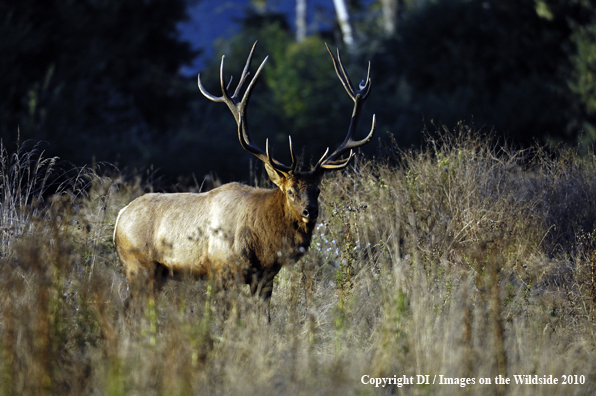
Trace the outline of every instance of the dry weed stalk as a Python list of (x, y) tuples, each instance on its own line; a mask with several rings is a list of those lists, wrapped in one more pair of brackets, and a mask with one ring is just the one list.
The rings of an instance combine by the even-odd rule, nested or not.
[[(276, 279), (271, 325), (253, 312), (255, 302), (244, 288), (216, 293), (208, 282), (171, 282), (155, 297), (153, 306), (135, 310), (124, 307), (128, 294), (124, 273), (118, 264), (109, 238), (118, 207), (142, 191), (141, 184), (93, 175), (85, 194), (63, 194), (40, 215), (30, 196), (24, 209), (13, 205), (19, 197), (0, 197), (13, 218), (28, 219), (25, 227), (8, 238), (11, 251), (0, 258), (0, 394), (147, 394), (378, 394), (453, 394), (462, 389), (444, 385), (378, 388), (360, 383), (362, 375), (381, 377), (427, 374), (480, 379), (517, 374), (585, 375), (586, 383), (569, 386), (466, 386), (465, 394), (590, 394), (596, 392), (596, 365), (591, 354), (596, 347), (593, 335), (595, 300), (594, 206), (586, 197), (596, 195), (595, 158), (537, 150), (520, 151), (492, 146), (464, 129), (460, 135), (448, 135), (433, 140), (426, 151), (401, 153), (395, 164), (359, 163), (358, 170), (322, 183), (323, 195), (336, 197), (335, 217), (330, 204), (321, 216), (326, 225), (316, 231), (311, 252), (294, 272), (284, 268)], [(337, 263), (346, 258), (350, 258), (349, 286), (341, 297), (338, 292)], [(366, 204), (366, 210), (346, 211), (346, 207)], [(22, 194), (22, 189), (5, 190), (3, 194)], [(574, 212), (563, 206), (569, 202)]]

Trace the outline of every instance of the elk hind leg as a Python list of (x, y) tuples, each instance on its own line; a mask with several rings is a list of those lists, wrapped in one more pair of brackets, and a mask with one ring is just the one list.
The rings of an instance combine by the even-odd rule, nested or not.
[[(154, 297), (158, 282), (156, 282), (156, 274), (158, 271), (158, 267), (157, 263), (145, 261), (134, 257), (132, 258), (122, 260), (125, 270), (128, 282), (130, 294), (126, 302), (127, 307), (131, 300), (139, 302)], [(161, 282), (161, 277), (157, 280)]]

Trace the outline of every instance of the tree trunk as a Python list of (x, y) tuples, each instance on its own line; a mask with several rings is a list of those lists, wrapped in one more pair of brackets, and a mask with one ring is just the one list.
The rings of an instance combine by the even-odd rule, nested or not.
[(391, 36), (395, 33), (396, 29), (397, 21), (397, 17), (400, 4), (400, 0), (381, 0), (382, 4), (382, 22), (383, 30), (386, 36)]
[(349, 21), (349, 16), (345, 0), (334, 0), (334, 3), (339, 24), (342, 32), (342, 36), (344, 44), (349, 48), (347, 49), (353, 48), (354, 40), (351, 27)]
[(307, 25), (306, 21), (307, 7), (307, 0), (296, 0), (296, 42), (302, 42), (306, 38), (307, 34)]

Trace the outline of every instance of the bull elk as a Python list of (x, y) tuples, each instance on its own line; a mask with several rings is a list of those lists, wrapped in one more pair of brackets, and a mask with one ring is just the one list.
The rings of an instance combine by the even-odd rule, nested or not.
[(264, 163), (268, 175), (277, 188), (269, 189), (251, 187), (237, 183), (229, 183), (205, 193), (146, 194), (134, 200), (120, 211), (115, 225), (114, 242), (118, 256), (125, 269), (129, 284), (134, 294), (136, 288), (153, 288), (159, 286), (158, 274), (186, 273), (201, 277), (212, 277), (217, 280), (233, 274), (249, 284), (252, 293), (263, 297), (268, 312), (274, 278), (284, 265), (295, 263), (308, 250), (319, 212), (318, 197), (320, 192), (319, 185), (325, 171), (345, 169), (354, 155), (353, 150), (372, 140), (375, 128), (375, 116), (369, 133), (362, 141), (353, 139), (363, 103), (370, 92), (370, 62), (366, 79), (355, 89), (343, 65), (338, 51), (337, 60), (328, 47), (336, 73), (347, 92), (354, 102), (353, 112), (346, 138), (340, 146), (329, 155), (329, 148), (309, 172), (297, 172), (291, 139), (289, 145), (292, 163), (288, 166), (271, 157), (267, 140), (264, 151), (251, 139), (246, 123), (246, 108), (256, 81), (268, 58), (263, 60), (240, 100), (241, 89), (248, 77), (255, 44), (252, 48), (236, 89), (232, 95), (224, 83), (224, 56), (221, 61), (220, 76), (222, 96), (214, 96), (205, 90), (198, 75), (198, 86), (202, 94), (212, 101), (226, 103), (238, 124), (238, 136), (241, 146)]

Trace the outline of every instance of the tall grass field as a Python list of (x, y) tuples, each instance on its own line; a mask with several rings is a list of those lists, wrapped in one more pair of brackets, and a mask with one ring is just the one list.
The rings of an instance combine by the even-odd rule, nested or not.
[(0, 147), (0, 395), (592, 395), (596, 393), (596, 156), (577, 154), (573, 149), (547, 150), (538, 146), (521, 150), (493, 143), (461, 126), (458, 131), (428, 138), (424, 149), (408, 151), (394, 150), (391, 159), (358, 160), (344, 172), (333, 172), (323, 180), (320, 204), (322, 211), (309, 252), (295, 266), (282, 269), (274, 285), (270, 323), (245, 285), (222, 290), (207, 280), (168, 281), (160, 292), (132, 302), (124, 271), (114, 251), (112, 236), (117, 213), (131, 200), (155, 188), (142, 177), (89, 168), (66, 171), (35, 146)]

